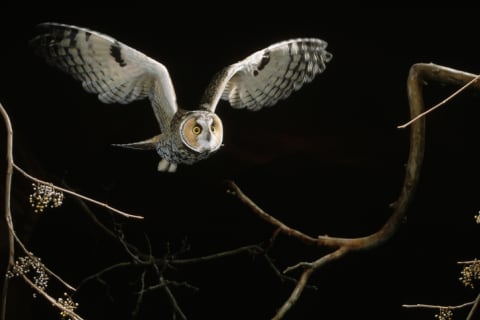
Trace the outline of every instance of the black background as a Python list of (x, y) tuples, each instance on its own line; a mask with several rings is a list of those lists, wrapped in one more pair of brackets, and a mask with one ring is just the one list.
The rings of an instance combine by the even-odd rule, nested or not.
[[(138, 3), (105, 7), (70, 2), (71, 7), (28, 7), (5, 10), (1, 27), (0, 100), (11, 117), (14, 130), (14, 155), (16, 163), (38, 178), (69, 186), (77, 191), (120, 209), (144, 216), (143, 222), (117, 218), (128, 240), (147, 251), (146, 237), (150, 240), (153, 254), (163, 256), (169, 247), (175, 252), (185, 240), (191, 247), (182, 257), (195, 257), (260, 242), (269, 238), (274, 230), (225, 192), (224, 179), (234, 180), (260, 207), (284, 222), (313, 236), (320, 234), (347, 237), (365, 236), (381, 227), (391, 212), (388, 205), (397, 198), (403, 179), (408, 150), (409, 129), (400, 130), (395, 127), (409, 119), (406, 83), (409, 67), (416, 62), (432, 62), (472, 73), (480, 72), (480, 39), (474, 9), (370, 8), (329, 9), (298, 2), (259, 8), (260, 4), (228, 3), (219, 8), (178, 3), (168, 8)], [(393, 238), (380, 248), (353, 254), (318, 271), (311, 280), (318, 290), (306, 290), (286, 319), (346, 319), (351, 317), (375, 319), (432, 319), (433, 311), (405, 309), (400, 305), (420, 303), (455, 305), (474, 299), (476, 291), (464, 287), (458, 280), (460, 268), (455, 262), (478, 257), (478, 228), (473, 217), (479, 211), (478, 93), (470, 90), (427, 117), (426, 153), (419, 188), (403, 224)], [(210, 158), (192, 166), (180, 166), (175, 174), (157, 173), (158, 156), (153, 152), (119, 149), (110, 144), (137, 141), (157, 134), (157, 126), (148, 101), (139, 101), (127, 106), (101, 104), (95, 96), (84, 92), (79, 83), (35, 57), (28, 45), (38, 23), (48, 21), (73, 24), (104, 32), (162, 62), (170, 71), (180, 105), (188, 109), (195, 108), (211, 76), (221, 68), (275, 42), (298, 37), (317, 37), (326, 40), (334, 59), (316, 80), (274, 107), (255, 112), (231, 109), (225, 101), (216, 109), (225, 126), (224, 147)], [(166, 278), (199, 287), (199, 291), (176, 287), (172, 289), (188, 319), (270, 319), (292, 291), (292, 285), (279, 280), (260, 257), (240, 256), (167, 271)], [(30, 248), (44, 263), (73, 285), (106, 266), (128, 259), (121, 246), (102, 232), (69, 196), (62, 207), (36, 216), (28, 206), (29, 182), (15, 173), (13, 213), (18, 230)], [(108, 300), (105, 287), (91, 281), (74, 296), (85, 319), (131, 319), (140, 269), (127, 269), (106, 275), (114, 300)], [(31, 291), (13, 280), (8, 319), (40, 319), (57, 316), (46, 301), (31, 298)], [(300, 261), (313, 261), (326, 252), (281, 236), (271, 254), (281, 270)], [(171, 319), (171, 308), (163, 291), (147, 294), (137, 319)], [(457, 88), (431, 83), (426, 87), (426, 105), (432, 106)], [(100, 219), (110, 225), (112, 220), (104, 209), (90, 207)], [(52, 295), (60, 296), (64, 293), (52, 283)]]

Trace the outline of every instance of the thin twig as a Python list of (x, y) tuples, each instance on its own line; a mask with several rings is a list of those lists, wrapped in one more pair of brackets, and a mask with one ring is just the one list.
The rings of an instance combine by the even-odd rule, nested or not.
[[(180, 316), (182, 320), (187, 320), (187, 318), (186, 316), (181, 309), (175, 297), (169, 288), (169, 286), (165, 284), (164, 289), (174, 309), (175, 313), (179, 315)], [(164, 284), (165, 280), (162, 278), (164, 277), (161, 277), (161, 283), (163, 282)]]
[[(432, 107), (418, 115), (409, 121), (402, 125), (397, 126), (397, 128), (401, 129), (405, 128), (414, 122), (430, 113), (441, 106), (445, 104), (449, 101), (451, 100), (467, 88), (472, 85), (479, 79), (480, 79), (480, 75), (475, 76), (475, 77), (460, 88), (450, 95), (448, 97)], [(457, 70), (454, 71), (457, 72)], [(449, 69), (452, 70), (454, 69)]]
[[(101, 222), (93, 212), (91, 209), (83, 199), (75, 197), (75, 199), (80, 205), (87, 214), (93, 221), (96, 225), (97, 225), (108, 235), (113, 238), (118, 240), (118, 234), (108, 228), (105, 224)], [(132, 251), (139, 252), (138, 248), (132, 244), (124, 240), (123, 246), (124, 245), (128, 246), (129, 251)], [(63, 184), (66, 188), (70, 189), (70, 188), (64, 181)]]
[(236, 255), (242, 253), (262, 253), (265, 251), (261, 245), (256, 244), (252, 245), (245, 246), (231, 250), (226, 251), (204, 256), (194, 258), (182, 259), (175, 259), (168, 262), (172, 265), (182, 265), (198, 263), (202, 262), (206, 262), (218, 259)]
[(129, 243), (125, 241), (125, 238), (123, 232), (118, 236), (118, 239), (121, 244), (126, 252), (132, 259), (135, 263), (143, 265), (147, 265), (150, 264), (151, 257), (152, 256), (148, 255), (148, 259), (144, 260), (140, 259), (138, 255), (134, 254), (131, 250), (136, 250), (136, 248), (129, 245)]
[(89, 281), (96, 278), (100, 278), (100, 276), (107, 272), (111, 271), (118, 268), (131, 266), (134, 264), (131, 262), (121, 262), (107, 267), (96, 273), (85, 278), (81, 281), (77, 287), (77, 290), (84, 285)]
[(58, 275), (50, 269), (47, 266), (43, 265), (44, 268), (47, 273), (52, 276), (63, 285), (67, 288), (72, 291), (76, 291), (76, 289), (71, 285), (64, 280)]
[[(84, 200), (80, 198), (74, 197), (74, 198), (80, 205), (87, 214), (93, 221), (96, 224), (107, 234), (111, 237), (115, 239), (117, 239), (117, 235), (104, 224), (100, 221), (91, 209)], [(72, 189), (66, 182), (62, 181), (62, 184), (65, 188)]]
[(475, 302), (476, 301), (472, 301), (470, 302), (464, 303), (459, 305), (451, 306), (434, 305), (426, 304), (412, 304), (414, 305), (407, 304), (403, 304), (402, 307), (407, 308), (420, 308), (435, 309), (439, 309), (443, 308), (455, 310), (453, 309), (460, 309), (469, 306), (473, 305)]
[(283, 270), (283, 273), (288, 273), (300, 268), (307, 269), (307, 268), (311, 268), (313, 267), (313, 263), (309, 262), (303, 262), (303, 261), (288, 267)]
[(190, 283), (184, 282), (180, 282), (168, 280), (164, 280), (163, 282), (147, 287), (143, 289), (142, 288), (143, 293), (147, 293), (148, 292), (157, 290), (166, 286), (185, 287), (192, 290), (197, 291), (199, 290), (199, 288), (189, 284)]
[(139, 314), (138, 313), (140, 310), (141, 305), (145, 291), (145, 282), (146, 270), (144, 270), (141, 275), (140, 280), (141, 288), (138, 293), (138, 298), (137, 296), (135, 307), (131, 314), (132, 314), (133, 317), (135, 317)]
[[(283, 283), (284, 281), (297, 285), (298, 281), (296, 278), (285, 275), (286, 272), (281, 272), (277, 267), (268, 254), (264, 254), (264, 257), (270, 267)], [(307, 285), (306, 288), (316, 290), (318, 290), (318, 287), (313, 285)]]

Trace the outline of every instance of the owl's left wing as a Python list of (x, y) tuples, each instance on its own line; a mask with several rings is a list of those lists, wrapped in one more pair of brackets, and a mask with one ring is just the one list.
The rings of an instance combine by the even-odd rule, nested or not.
[(228, 100), (233, 108), (245, 108), (255, 111), (267, 106), (272, 106), (280, 100), (287, 98), (291, 93), (300, 89), (304, 84), (312, 81), (316, 75), (322, 73), (326, 68), (326, 63), (332, 59), (332, 54), (326, 50), (327, 42), (320, 39), (310, 38), (300, 38), (277, 43), (254, 53), (243, 60), (225, 68), (215, 75), (207, 87), (201, 102), (201, 108), (214, 112), (220, 99)]

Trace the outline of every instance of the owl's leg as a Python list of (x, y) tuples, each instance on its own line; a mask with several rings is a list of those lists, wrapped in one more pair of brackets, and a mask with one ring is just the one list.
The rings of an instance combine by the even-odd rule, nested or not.
[(163, 159), (158, 163), (157, 170), (161, 172), (175, 172), (177, 168), (177, 164), (168, 162), (167, 160)]

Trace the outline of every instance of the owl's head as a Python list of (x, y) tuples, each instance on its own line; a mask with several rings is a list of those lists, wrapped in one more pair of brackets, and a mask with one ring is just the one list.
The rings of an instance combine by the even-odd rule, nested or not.
[(223, 126), (219, 117), (214, 113), (208, 111), (198, 110), (196, 111), (187, 112), (181, 121), (179, 129), (182, 142), (190, 149), (199, 153), (209, 153), (218, 150), (222, 144), (223, 138)]

